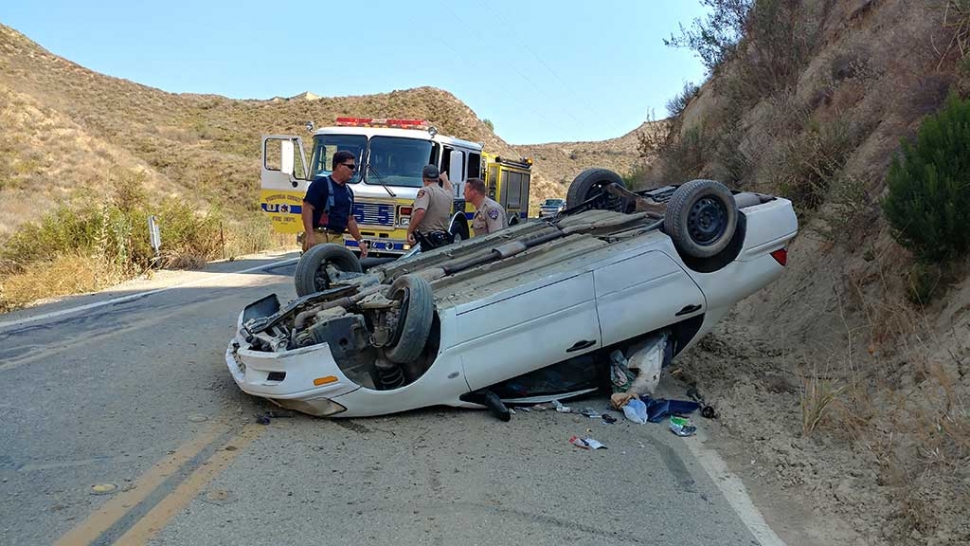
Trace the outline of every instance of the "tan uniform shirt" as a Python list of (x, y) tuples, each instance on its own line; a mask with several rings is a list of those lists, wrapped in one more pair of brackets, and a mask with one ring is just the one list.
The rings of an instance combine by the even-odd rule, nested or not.
[(481, 206), (476, 212), (472, 221), (472, 227), (476, 236), (493, 233), (500, 230), (508, 227), (508, 222), (505, 210), (496, 202), (486, 196)]
[(423, 208), (426, 212), (424, 218), (415, 230), (423, 234), (427, 234), (436, 231), (448, 231), (453, 203), (452, 195), (442, 187), (436, 184), (431, 184), (419, 189), (413, 206), (415, 210)]

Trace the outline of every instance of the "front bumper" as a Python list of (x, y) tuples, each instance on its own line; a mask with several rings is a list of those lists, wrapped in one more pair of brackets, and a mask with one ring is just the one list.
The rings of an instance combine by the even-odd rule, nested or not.
[(248, 394), (266, 398), (284, 407), (317, 416), (327, 416), (343, 411), (343, 407), (333, 402), (333, 398), (362, 388), (348, 379), (339, 368), (333, 358), (327, 344), (315, 345), (294, 350), (274, 353), (250, 350), (246, 344), (237, 338), (230, 342), (225, 355), (226, 363), (233, 378), (240, 389)]

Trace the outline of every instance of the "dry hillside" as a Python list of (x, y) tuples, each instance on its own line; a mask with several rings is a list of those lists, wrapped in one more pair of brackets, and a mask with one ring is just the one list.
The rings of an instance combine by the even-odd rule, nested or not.
[(580, 172), (591, 167), (606, 167), (626, 176), (644, 168), (649, 160), (638, 154), (638, 134), (645, 132), (656, 132), (659, 128), (664, 126), (664, 122), (645, 122), (638, 128), (618, 138), (601, 141), (573, 142), (562, 142), (532, 145), (519, 145), (514, 148), (520, 155), (533, 158), (538, 182), (544, 197), (564, 197), (569, 184)]
[(735, 456), (735, 466), (763, 495), (763, 506), (779, 506), (779, 491), (790, 501), (788, 513), (804, 513), (805, 521), (780, 523), (792, 531), (793, 541), (821, 544), (969, 544), (970, 533), (970, 268), (964, 258), (940, 269), (919, 262), (897, 242), (881, 210), (890, 162), (904, 139), (913, 139), (924, 118), (941, 109), (949, 92), (968, 97), (970, 3), (958, 0), (754, 0), (737, 53), (726, 57), (674, 125), (671, 139), (656, 143), (660, 156), (647, 179), (669, 176), (717, 178), (739, 188), (783, 194), (795, 202), (800, 218), (800, 235), (789, 250), (789, 272), (779, 282), (742, 303), (730, 319), (681, 360), (679, 373), (717, 403), (721, 419), (706, 424)]
[[(423, 118), (437, 126), (442, 133), (484, 143), (489, 150), (504, 155), (523, 156), (487, 128), (472, 110), (448, 92), (428, 87), (367, 96), (329, 97), (308, 93), (287, 99), (233, 100), (218, 96), (174, 94), (97, 73), (48, 52), (14, 30), (0, 25), (0, 182), (0, 236), (10, 233), (16, 226), (80, 188), (102, 196), (124, 172), (142, 172), (153, 196), (180, 195), (241, 210), (254, 209), (258, 175), (259, 136), (263, 133), (304, 133), (305, 122), (312, 119), (319, 127), (333, 122), (336, 116)], [(617, 155), (619, 144), (596, 144), (581, 157), (595, 164), (624, 170), (631, 164), (632, 147)], [(559, 188), (542, 181), (561, 179), (556, 163), (544, 160), (536, 166), (537, 180), (533, 201), (560, 193)]]

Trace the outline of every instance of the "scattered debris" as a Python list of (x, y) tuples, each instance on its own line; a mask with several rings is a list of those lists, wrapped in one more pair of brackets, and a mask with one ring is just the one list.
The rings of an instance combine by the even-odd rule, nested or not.
[(634, 397), (629, 400), (626, 405), (623, 406), (623, 412), (627, 419), (636, 423), (641, 424), (647, 423), (647, 407), (645, 403), (639, 399)]
[(587, 437), (580, 438), (576, 436), (572, 436), (569, 441), (569, 442), (577, 447), (584, 449), (590, 449), (594, 450), (602, 448), (606, 450), (606, 446), (601, 443), (593, 438)]
[(700, 406), (697, 402), (678, 400), (653, 399), (648, 396), (644, 395), (639, 399), (646, 405), (647, 420), (651, 422), (659, 422), (668, 416), (673, 415), (687, 415), (697, 410)]
[(631, 349), (627, 365), (630, 370), (637, 370), (637, 374), (629, 388), (629, 392), (640, 395), (644, 394), (653, 395), (659, 383), (663, 365), (666, 359), (667, 343), (667, 335), (665, 332), (650, 337)]
[(616, 410), (622, 410), (623, 406), (625, 406), (629, 400), (637, 397), (630, 393), (614, 393), (611, 397), (611, 407)]
[(616, 350), (610, 354), (611, 365), (610, 374), (613, 392), (618, 393), (627, 392), (636, 376), (628, 367), (628, 362), (622, 351)]
[(274, 411), (265, 411), (267, 412), (254, 414), (257, 423), (262, 425), (266, 425), (270, 424), (272, 418), (290, 418), (294, 415), (292, 412)]
[(224, 505), (234, 501), (236, 497), (230, 491), (214, 489), (215, 490), (210, 490), (200, 497), (201, 501), (211, 504), (220, 505)]
[(604, 423), (608, 424), (612, 424), (617, 422), (617, 419), (611, 415), (607, 413), (605, 413), (601, 415), (604, 422)]
[(592, 419), (597, 419), (601, 417), (601, 416), (597, 411), (592, 408), (582, 408), (579, 413), (582, 415)]
[(101, 484), (97, 484), (91, 487), (91, 494), (98, 495), (104, 495), (114, 493), (117, 489), (117, 485), (110, 483), (105, 483)]
[(717, 414), (715, 410), (712, 406), (707, 404), (704, 398), (695, 387), (691, 386), (687, 391), (687, 396), (696, 402), (701, 406), (701, 416), (708, 419), (717, 419)]
[(563, 406), (558, 400), (553, 400), (552, 402), (555, 406), (557, 412), (564, 413), (571, 413), (571, 408), (567, 406)]
[(190, 422), (199, 423), (204, 422), (208, 420), (208, 417), (203, 415), (197, 414), (191, 414), (187, 417)]
[(672, 432), (679, 436), (685, 437), (694, 435), (696, 432), (696, 427), (692, 425), (689, 418), (675, 416), (671, 416), (669, 427)]

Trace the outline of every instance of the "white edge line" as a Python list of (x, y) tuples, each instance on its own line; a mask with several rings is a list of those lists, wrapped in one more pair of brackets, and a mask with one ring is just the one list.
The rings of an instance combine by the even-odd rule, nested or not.
[(708, 438), (700, 429), (692, 442), (690, 438), (685, 443), (689, 450), (700, 463), (702, 467), (716, 485), (737, 515), (762, 546), (787, 546), (786, 542), (779, 537), (764, 519), (760, 511), (751, 500), (743, 483), (740, 478), (729, 470), (725, 461), (713, 451), (702, 446)]
[(11, 327), (21, 326), (28, 323), (45, 320), (109, 305), (122, 303), (178, 288), (189, 286), (203, 282), (209, 282), (221, 279), (232, 275), (249, 273), (299, 261), (299, 257), (262, 265), (238, 271), (222, 273), (212, 277), (205, 277), (191, 281), (153, 290), (133, 294), (113, 299), (84, 305), (35, 316), (0, 323), (0, 330)]

